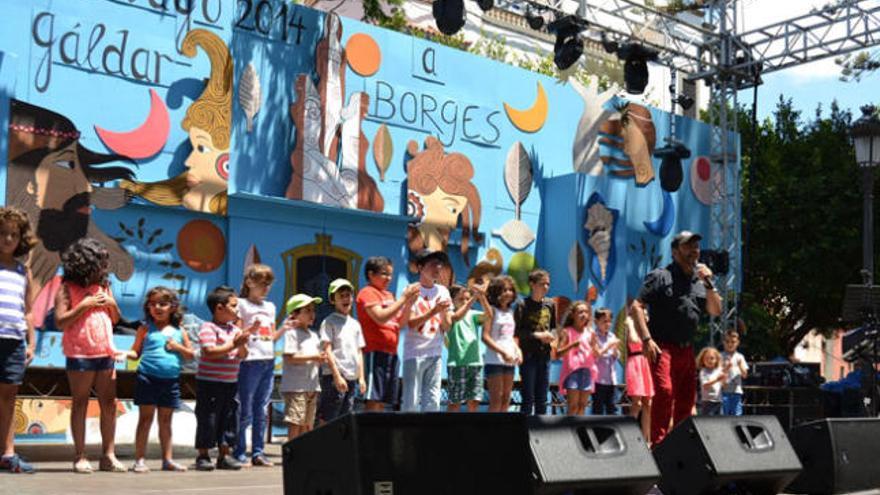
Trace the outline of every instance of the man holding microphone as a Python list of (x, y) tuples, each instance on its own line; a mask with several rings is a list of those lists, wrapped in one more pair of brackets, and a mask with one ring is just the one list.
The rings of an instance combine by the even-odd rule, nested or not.
[[(644, 352), (650, 363), (655, 389), (651, 421), (651, 445), (658, 445), (670, 429), (670, 417), (674, 426), (691, 415), (696, 399), (696, 379), (695, 358), (692, 341), (701, 315), (705, 312), (714, 317), (721, 314), (721, 299), (712, 282), (712, 271), (705, 265), (699, 263), (701, 235), (686, 231), (680, 231), (671, 242), (673, 262), (665, 267), (652, 270), (645, 278), (637, 299), (632, 306), (632, 316), (638, 333), (642, 340)], [(649, 317), (647, 322), (644, 314), (646, 307)]]

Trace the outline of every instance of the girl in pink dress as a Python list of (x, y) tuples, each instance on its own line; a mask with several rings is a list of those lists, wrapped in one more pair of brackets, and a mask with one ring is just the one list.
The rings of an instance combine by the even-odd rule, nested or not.
[(628, 316), (625, 321), (628, 353), (625, 372), (626, 390), (630, 400), (630, 415), (638, 420), (641, 412), (641, 429), (646, 442), (650, 443), (651, 401), (654, 394), (654, 387), (649, 363), (642, 351), (643, 347), (634, 325), (632, 318)]
[(103, 453), (100, 463), (101, 471), (124, 472), (128, 470), (115, 457), (116, 392), (115, 351), (112, 338), (113, 326), (119, 318), (119, 309), (110, 289), (107, 275), (109, 253), (99, 241), (89, 238), (81, 238), (66, 249), (61, 256), (64, 271), (62, 285), (55, 298), (55, 318), (57, 327), (63, 331), (62, 346), (66, 359), (66, 367), (72, 397), (71, 420), (71, 430), (75, 447), (74, 471), (78, 473), (92, 473), (92, 468), (85, 455), (85, 424), (90, 388), (95, 389), (100, 408), (100, 425)]
[(591, 318), (591, 307), (587, 302), (578, 301), (571, 306), (563, 322), (563, 328), (559, 334), (555, 352), (556, 358), (562, 358), (562, 367), (560, 376), (559, 387), (567, 399), (569, 415), (583, 415), (593, 389), (593, 383), (597, 373), (595, 357), (599, 352), (594, 334), (590, 328)]

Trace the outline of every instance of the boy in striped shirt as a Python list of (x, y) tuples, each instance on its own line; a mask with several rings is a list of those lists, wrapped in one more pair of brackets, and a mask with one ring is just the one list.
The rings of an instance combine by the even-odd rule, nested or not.
[(232, 287), (220, 286), (210, 292), (207, 298), (207, 304), (212, 314), (212, 321), (203, 323), (199, 331), (200, 354), (198, 364), (195, 414), (197, 422), (195, 447), (198, 451), (196, 470), (209, 471), (215, 469), (207, 452), (216, 445), (218, 449), (217, 469), (238, 470), (242, 465), (228, 453), (236, 445), (239, 408), (237, 397), (239, 364), (246, 357), (248, 337), (255, 331), (256, 326), (243, 331), (236, 326), (238, 301)]

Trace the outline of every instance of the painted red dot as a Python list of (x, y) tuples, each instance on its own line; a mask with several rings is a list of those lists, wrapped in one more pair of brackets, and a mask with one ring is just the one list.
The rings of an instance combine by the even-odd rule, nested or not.
[(699, 157), (697, 161), (696, 167), (698, 176), (700, 180), (707, 181), (711, 178), (711, 169), (709, 160), (705, 157)]

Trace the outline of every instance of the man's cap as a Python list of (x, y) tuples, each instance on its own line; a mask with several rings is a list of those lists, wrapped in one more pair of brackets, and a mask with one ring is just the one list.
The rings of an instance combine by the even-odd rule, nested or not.
[(353, 291), (354, 289), (353, 285), (346, 279), (342, 278), (338, 278), (329, 283), (328, 296), (332, 297), (333, 294), (342, 288), (347, 287)]
[(676, 234), (673, 239), (671, 245), (672, 248), (676, 248), (681, 244), (686, 244), (694, 240), (698, 241), (702, 239), (702, 235), (691, 232), (691, 231), (684, 230)]
[(436, 251), (426, 248), (417, 252), (415, 259), (417, 266), (423, 266), (430, 261), (435, 260), (439, 261), (443, 264), (448, 266), (450, 263), (448, 256), (444, 251)]
[(289, 298), (286, 304), (286, 311), (289, 313), (307, 306), (311, 304), (315, 304), (317, 305), (322, 303), (323, 299), (318, 297), (313, 297), (303, 293), (299, 293)]

